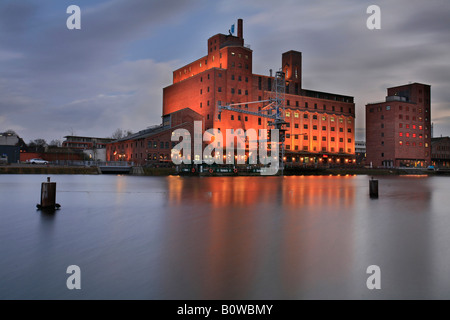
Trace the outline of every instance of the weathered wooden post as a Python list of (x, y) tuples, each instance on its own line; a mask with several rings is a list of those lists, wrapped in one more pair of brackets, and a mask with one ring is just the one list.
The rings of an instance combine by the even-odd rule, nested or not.
[(378, 180), (374, 180), (372, 176), (372, 178), (373, 179), (369, 180), (369, 188), (370, 198), (378, 198)]
[(56, 182), (50, 182), (50, 177), (47, 177), (47, 182), (43, 182), (41, 185), (41, 198), (40, 205), (37, 205), (38, 209), (45, 210), (53, 210), (57, 209), (61, 206), (60, 205), (56, 203)]

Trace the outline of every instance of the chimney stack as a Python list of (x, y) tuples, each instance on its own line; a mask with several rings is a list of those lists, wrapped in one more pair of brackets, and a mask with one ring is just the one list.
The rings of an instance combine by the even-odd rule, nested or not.
[(238, 19), (238, 27), (237, 34), (238, 38), (243, 39), (243, 19)]

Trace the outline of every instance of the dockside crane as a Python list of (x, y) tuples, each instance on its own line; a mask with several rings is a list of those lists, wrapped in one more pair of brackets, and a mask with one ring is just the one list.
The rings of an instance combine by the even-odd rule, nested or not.
[[(268, 121), (268, 126), (274, 129), (278, 129), (280, 146), (279, 151), (279, 166), (282, 175), (284, 170), (284, 158), (285, 148), (284, 144), (285, 138), (285, 130), (282, 126), (288, 123), (284, 120), (285, 108), (285, 90), (286, 86), (285, 79), (285, 74), (282, 70), (275, 72), (275, 75), (269, 100), (255, 101), (240, 103), (236, 103), (224, 105), (218, 104), (218, 115), (225, 111), (231, 111), (244, 114), (271, 119), (273, 121)], [(248, 104), (263, 103), (268, 102), (270, 103), (260, 110), (260, 112), (249, 111), (238, 108), (238, 106)]]

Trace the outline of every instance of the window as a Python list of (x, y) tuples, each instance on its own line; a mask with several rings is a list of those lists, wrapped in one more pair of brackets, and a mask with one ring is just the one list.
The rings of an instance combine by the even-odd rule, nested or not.
[(317, 141), (317, 136), (313, 136), (313, 140), (316, 141)]
[(231, 88), (231, 93), (234, 94), (235, 93), (235, 89), (233, 88)]
[(294, 124), (294, 126), (297, 130), (299, 127), (299, 126), (296, 122), (296, 124)]
[[(353, 140), (349, 138), (348, 141), (348, 143), (351, 143), (352, 141)], [(384, 142), (383, 143), (384, 145)]]
[(317, 125), (313, 125), (313, 130), (317, 130)]
[(238, 81), (242, 81), (242, 77), (240, 76), (238, 76)]
[(322, 141), (326, 141), (326, 136), (322, 136)]
[(218, 87), (218, 92), (222, 92), (222, 88), (220, 87)]
[(403, 145), (403, 141), (400, 140), (399, 143), (400, 147), (401, 146)]
[(325, 131), (326, 131), (326, 126), (322, 126), (322, 130)]
[(304, 135), (304, 140), (308, 140), (308, 135)]
[(308, 119), (308, 114), (306, 112), (303, 117), (305, 118), (303, 119)]
[(403, 124), (401, 123), (399, 123), (399, 128), (402, 128), (403, 126)]
[(294, 138), (297, 139), (298, 139), (298, 135), (294, 135)]
[(330, 127), (331, 131), (334, 132), (335, 131), (335, 127)]
[(304, 129), (308, 129), (308, 125), (306, 124), (304, 124)]
[(245, 121), (248, 121), (248, 117), (246, 115), (245, 117)]
[(343, 138), (339, 138), (339, 142), (343, 142)]
[(235, 80), (235, 75), (231, 75), (231, 80)]
[(339, 132), (343, 132), (343, 128), (341, 126), (339, 129)]
[(290, 117), (290, 112), (286, 112), (286, 117)]
[(234, 115), (231, 115), (231, 120), (234, 120)]
[(299, 117), (299, 113), (298, 112), (294, 112), (294, 118), (298, 118)]
[(386, 110), (388, 111), (392, 109), (391, 108), (390, 106), (386, 106)]
[(399, 132), (399, 137), (403, 137), (403, 132)]
[(351, 133), (352, 131), (352, 129), (350, 128), (348, 128), (348, 133)]
[(317, 120), (318, 119), (317, 115), (313, 115), (313, 120)]
[(331, 142), (335, 142), (335, 137), (331, 137)]

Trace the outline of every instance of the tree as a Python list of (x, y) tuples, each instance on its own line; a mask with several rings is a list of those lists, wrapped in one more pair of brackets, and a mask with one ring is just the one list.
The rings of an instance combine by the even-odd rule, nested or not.
[(120, 129), (122, 128), (117, 128), (113, 134), (112, 134), (111, 138), (116, 140), (124, 138), (133, 134), (134, 133), (130, 130), (125, 130), (127, 131)]
[(28, 145), (28, 147), (34, 149), (35, 152), (42, 152), (44, 151), (46, 146), (48, 146), (46, 140), (44, 139), (34, 139), (36, 140), (31, 140)]
[(56, 139), (52, 140), (51, 141), (49, 144), (50, 147), (60, 147), (62, 146), (62, 142), (60, 140)]

